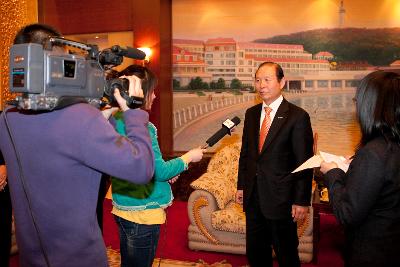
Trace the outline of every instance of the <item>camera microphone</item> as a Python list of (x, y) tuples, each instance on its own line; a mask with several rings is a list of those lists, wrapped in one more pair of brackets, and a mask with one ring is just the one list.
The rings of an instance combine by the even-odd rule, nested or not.
[(110, 48), (106, 49), (105, 49), (98, 54), (98, 59), (101, 64), (106, 65), (106, 64), (119, 65), (123, 62), (123, 57), (127, 57), (129, 58), (142, 60), (145, 58), (146, 54), (142, 51), (138, 49), (130, 47), (123, 48), (118, 45), (115, 45)]
[(111, 51), (120, 56), (128, 57), (129, 58), (142, 60), (145, 59), (146, 55), (144, 52), (138, 49), (130, 47), (123, 48), (118, 45), (115, 45), (111, 47)]
[(205, 149), (211, 147), (224, 137), (227, 134), (231, 135), (232, 130), (238, 125), (241, 121), (239, 117), (235, 116), (234, 118), (225, 120), (222, 124), (222, 128), (219, 130), (206, 141), (206, 145), (201, 148)]

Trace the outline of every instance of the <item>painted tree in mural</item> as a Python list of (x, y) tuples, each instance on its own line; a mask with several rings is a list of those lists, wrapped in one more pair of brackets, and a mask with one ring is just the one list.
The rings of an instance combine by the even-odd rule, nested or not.
[(226, 84), (224, 79), (223, 78), (219, 78), (216, 84), (216, 89), (224, 89), (226, 88)]
[(200, 77), (195, 77), (197, 78), (192, 78), (188, 85), (189, 89), (195, 90), (198, 89), (203, 89), (204, 85), (204, 83)]
[(211, 81), (210, 84), (210, 89), (217, 89), (217, 83), (213, 81)]
[(230, 88), (233, 89), (241, 89), (243, 87), (242, 83), (239, 79), (235, 78), (233, 79), (232, 80), (230, 84)]
[(176, 89), (180, 89), (181, 85), (179, 80), (173, 79), (173, 89), (175, 90)]

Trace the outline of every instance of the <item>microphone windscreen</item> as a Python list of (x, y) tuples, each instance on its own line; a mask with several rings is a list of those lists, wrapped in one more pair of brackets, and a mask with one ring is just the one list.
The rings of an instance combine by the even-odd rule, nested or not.
[(138, 49), (130, 47), (126, 47), (126, 49), (123, 49), (122, 54), (122, 55), (129, 58), (142, 60), (145, 59), (146, 55), (144, 52)]

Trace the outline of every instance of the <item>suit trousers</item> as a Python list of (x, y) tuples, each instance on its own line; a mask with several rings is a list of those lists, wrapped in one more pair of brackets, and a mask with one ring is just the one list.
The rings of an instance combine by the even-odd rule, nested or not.
[(10, 195), (8, 186), (7, 184), (3, 191), (0, 192), (0, 267), (9, 267), (9, 261), (11, 246), (12, 219), (12, 208)]
[(272, 267), (272, 247), (274, 250), (280, 267), (300, 267), (300, 262), (297, 249), (298, 247), (297, 224), (291, 218), (283, 219), (269, 219), (264, 216), (261, 210), (259, 200), (259, 193), (256, 184), (250, 199), (249, 204), (246, 210), (246, 254), (251, 267)]

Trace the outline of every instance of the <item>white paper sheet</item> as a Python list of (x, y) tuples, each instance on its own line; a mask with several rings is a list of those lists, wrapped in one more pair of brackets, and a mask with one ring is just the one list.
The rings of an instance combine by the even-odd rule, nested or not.
[(335, 162), (338, 166), (341, 169), (345, 172), (347, 172), (349, 165), (344, 157), (332, 154), (325, 152), (319, 151), (319, 154), (315, 155), (302, 164), (291, 173), (293, 173), (307, 169), (312, 168), (320, 167), (322, 161), (331, 162)]
[(293, 173), (307, 169), (311, 168), (320, 167), (321, 163), (323, 160), (321, 156), (319, 155), (314, 155), (314, 156), (310, 158), (293, 171), (291, 172)]

